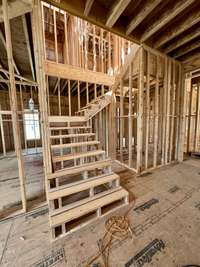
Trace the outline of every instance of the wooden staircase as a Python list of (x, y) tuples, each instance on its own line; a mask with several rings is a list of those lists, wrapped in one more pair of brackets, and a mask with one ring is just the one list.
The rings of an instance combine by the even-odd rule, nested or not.
[(100, 96), (93, 100), (84, 107), (79, 110), (76, 114), (79, 116), (84, 116), (86, 119), (87, 120), (91, 119), (93, 117), (102, 110), (108, 105), (111, 103), (112, 96), (112, 92), (110, 91), (108, 91), (108, 92), (101, 96)]
[(120, 186), (119, 176), (112, 172), (110, 159), (106, 155), (105, 151), (100, 148), (100, 144), (88, 123), (87, 119), (82, 116), (75, 116), (73, 122), (73, 117), (64, 117), (50, 117), (50, 139), (51, 143), (52, 173), (47, 174), (48, 182), (48, 193), (50, 224), (52, 231), (52, 235), (53, 239), (61, 237), (91, 222), (128, 203), (128, 192)]

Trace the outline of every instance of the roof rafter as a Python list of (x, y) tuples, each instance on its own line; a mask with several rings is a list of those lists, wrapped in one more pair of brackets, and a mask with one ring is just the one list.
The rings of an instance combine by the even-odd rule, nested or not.
[(131, 1), (132, 0), (118, 0), (113, 7), (109, 13), (109, 15), (106, 22), (106, 26), (110, 28), (114, 25), (120, 16), (126, 8)]
[(32, 56), (31, 51), (30, 42), (29, 37), (27, 24), (25, 15), (22, 15), (22, 22), (25, 36), (27, 48), (29, 60), (31, 69), (32, 75), (33, 80), (35, 81), (35, 74), (34, 69)]
[[(1, 30), (0, 31), (0, 40), (1, 40), (4, 47), (6, 50), (6, 43), (5, 38)], [(13, 59), (14, 68), (17, 74), (20, 75), (20, 73), (16, 64), (15, 60)]]
[(163, 1), (161, 0), (155, 0), (151, 1), (147, 1), (146, 5), (142, 8), (141, 12), (138, 13), (131, 21), (127, 27), (126, 31), (126, 35), (128, 35), (143, 21), (153, 10), (154, 9)]
[(177, 2), (171, 9), (167, 9), (167, 11), (158, 19), (151, 25), (147, 29), (142, 35), (141, 40), (141, 42), (144, 42), (157, 32), (168, 23), (183, 11), (187, 8), (193, 3), (196, 1), (194, 0), (185, 0), (187, 1)]

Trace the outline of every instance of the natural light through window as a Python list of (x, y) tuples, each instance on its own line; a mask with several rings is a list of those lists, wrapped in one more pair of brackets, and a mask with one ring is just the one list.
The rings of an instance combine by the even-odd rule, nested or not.
[(26, 140), (31, 140), (40, 139), (40, 134), (39, 121), (39, 117), (38, 110), (33, 110), (35, 111), (31, 112), (30, 111), (24, 114), (25, 126)]

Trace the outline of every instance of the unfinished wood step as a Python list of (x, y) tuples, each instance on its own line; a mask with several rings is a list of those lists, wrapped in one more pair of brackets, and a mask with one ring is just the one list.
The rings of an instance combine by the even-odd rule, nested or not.
[(114, 181), (119, 180), (119, 176), (117, 174), (113, 173), (110, 173), (112, 174), (98, 176), (84, 180), (78, 181), (80, 182), (71, 183), (67, 185), (60, 186), (54, 189), (50, 189), (48, 192), (48, 196), (49, 200), (53, 200), (56, 199), (76, 193), (92, 188), (93, 188), (100, 185)]
[(88, 120), (83, 116), (51, 116), (47, 117), (49, 118), (49, 123), (66, 123), (73, 122), (71, 123), (76, 122), (85, 122)]
[(56, 156), (52, 157), (52, 160), (54, 163), (64, 161), (76, 159), (88, 157), (101, 155), (105, 154), (105, 151), (103, 150), (92, 150), (92, 151), (77, 153), (70, 154), (61, 156)]
[(68, 138), (73, 138), (86, 137), (95, 136), (95, 133), (79, 133), (77, 134), (72, 134), (58, 135), (51, 135), (50, 138), (53, 139)]
[(81, 173), (85, 171), (89, 171), (97, 169), (106, 168), (104, 167), (109, 167), (111, 164), (110, 159), (104, 159), (106, 160), (101, 160), (89, 163), (83, 164), (84, 165), (75, 166), (68, 168), (57, 171), (54, 173), (48, 174), (47, 177), (49, 180), (65, 176), (66, 175), (71, 175)]
[(82, 206), (86, 204), (99, 198), (101, 198), (107, 195), (117, 191), (123, 187), (119, 186), (116, 188), (111, 188), (107, 190), (94, 195), (77, 201), (64, 206), (56, 209), (51, 210), (49, 214), (51, 216), (55, 216), (67, 211), (71, 211), (70, 210), (75, 208), (79, 206)]
[(98, 145), (101, 143), (98, 141), (87, 141), (85, 142), (80, 142), (65, 144), (51, 145), (51, 148), (54, 149), (70, 148), (74, 147), (89, 146), (94, 145)]
[(50, 127), (50, 130), (53, 131), (57, 131), (62, 130), (60, 131), (65, 130), (79, 130), (80, 128), (80, 130), (84, 129), (82, 130), (86, 129), (90, 129), (93, 127), (89, 126), (73, 126), (69, 127), (71, 126), (65, 127), (66, 126), (60, 127), (62, 126), (58, 127), (60, 126), (57, 127), (53, 126), (55, 127)]
[(93, 197), (90, 201), (81, 205), (76, 206), (78, 207), (73, 207), (72, 205), (68, 205), (67, 208), (62, 208), (57, 211), (57, 210), (50, 213), (50, 223), (51, 227), (55, 227), (63, 224), (84, 215), (96, 210), (115, 201), (129, 197), (128, 196), (128, 192), (121, 187), (118, 187), (118, 188), (106, 191), (106, 193), (102, 194), (97, 194), (99, 195)]

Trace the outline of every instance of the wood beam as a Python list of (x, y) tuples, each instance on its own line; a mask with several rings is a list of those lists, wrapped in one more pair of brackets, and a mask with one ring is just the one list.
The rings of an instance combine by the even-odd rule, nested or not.
[(53, 91), (53, 93), (54, 95), (56, 91), (60, 82), (60, 79), (58, 78)]
[(181, 62), (184, 64), (188, 64), (192, 61), (197, 60), (195, 59), (200, 59), (200, 52), (196, 53), (194, 55), (190, 56), (189, 56)]
[(133, 111), (132, 96), (133, 83), (132, 78), (132, 64), (130, 64), (129, 69), (129, 105), (128, 122), (128, 140), (129, 144), (128, 145), (128, 149), (129, 155), (128, 164), (131, 169), (132, 165), (132, 160), (133, 162), (132, 155), (132, 142), (133, 130), (133, 126), (132, 109)]
[(183, 48), (178, 50), (174, 55), (173, 53), (173, 58), (175, 58), (175, 59), (180, 57), (194, 50), (195, 49), (200, 47), (200, 42), (199, 40), (195, 42), (194, 42), (190, 45), (188, 45), (184, 47)]
[(65, 80), (63, 86), (62, 84), (61, 93), (62, 93), (66, 87), (68, 82), (68, 80)]
[[(180, 109), (179, 127), (179, 132), (178, 145), (177, 150), (178, 148), (177, 154), (177, 158), (179, 162), (181, 162), (183, 161), (183, 157), (184, 151), (183, 152), (184, 145), (185, 127), (185, 121), (186, 115), (185, 117), (186, 105), (186, 94), (187, 92), (185, 88), (184, 87), (184, 82), (183, 69), (181, 64), (179, 64), (179, 78), (180, 96), (180, 104), (181, 102)], [(186, 79), (185, 80), (186, 82)]]
[(164, 54), (165, 52), (166, 54), (171, 52), (176, 49), (192, 40), (200, 36), (200, 27), (197, 28), (190, 33), (185, 35), (177, 40), (178, 41), (174, 42), (170, 45), (164, 50)]
[(49, 61), (45, 61), (44, 66), (45, 64), (45, 73), (49, 76), (59, 77), (64, 79), (77, 80), (92, 83), (102, 84), (110, 86), (113, 85), (115, 78), (103, 73), (88, 70), (82, 69), (78, 67), (65, 64), (58, 64), (54, 62)]
[(29, 36), (28, 31), (27, 23), (25, 15), (22, 15), (22, 20), (24, 32), (26, 41), (27, 48), (29, 60), (30, 65), (31, 69), (32, 75), (33, 80), (35, 81), (35, 74), (34, 69), (32, 56), (31, 51)]
[(9, 71), (10, 77), (9, 75), (10, 81), (10, 99), (11, 103), (10, 104), (12, 112), (12, 119), (14, 138), (16, 157), (17, 155), (18, 166), (20, 185), (21, 194), (22, 206), (23, 211), (26, 212), (27, 208), (26, 194), (25, 183), (25, 178), (24, 165), (22, 153), (22, 148), (20, 136), (20, 130), (17, 109), (18, 111), (17, 99), (16, 86), (15, 82), (14, 69), (13, 59), (12, 46), (11, 34), (10, 23), (8, 15), (8, 5), (7, 0), (3, 0), (2, 2), (3, 12), (4, 23), (6, 40), (6, 46), (8, 65)]
[(151, 24), (143, 34), (141, 38), (141, 42), (144, 42), (166, 25), (168, 23), (178, 16), (179, 14), (187, 8), (193, 3), (196, 1), (194, 0), (185, 0), (187, 1), (180, 2), (180, 1), (175, 4), (172, 9), (167, 9), (167, 11), (161, 15), (159, 19), (154, 22), (156, 23)]
[[(32, 0), (29, 0), (25, 1), (10, 1), (8, 7), (8, 17), (9, 19), (13, 19), (14, 18), (25, 14), (32, 11)], [(3, 22), (3, 8), (4, 7), (0, 6), (0, 22)]]
[(40, 109), (40, 120), (42, 139), (43, 159), (45, 179), (45, 184), (47, 203), (48, 199), (47, 192), (48, 191), (47, 174), (52, 172), (51, 156), (50, 145), (49, 129), (48, 114), (48, 101), (47, 103), (48, 96), (44, 66), (44, 51), (43, 40), (42, 19), (41, 4), (40, 0), (33, 0), (32, 24), (32, 29), (34, 49), (35, 62), (36, 70), (36, 74), (38, 85), (38, 97)]
[(126, 8), (131, 1), (132, 0), (118, 0), (113, 7), (109, 13), (109, 15), (106, 22), (106, 26), (110, 28), (114, 25), (119, 18), (120, 16)]
[(169, 41), (177, 36), (187, 30), (200, 21), (200, 10), (198, 9), (194, 9), (194, 11), (190, 12), (177, 22), (175, 26), (171, 27), (168, 31), (165, 31), (162, 35), (155, 43), (154, 47), (158, 49), (159, 48)]
[(126, 30), (126, 35), (128, 35), (144, 20), (158, 5), (163, 1), (161, 0), (154, 0), (152, 1), (147, 1), (146, 5), (145, 5), (139, 13), (135, 16), (134, 17), (129, 24)]
[[(4, 47), (6, 50), (6, 42), (3, 34), (1, 30), (0, 31), (0, 40), (1, 40)], [(13, 62), (14, 68), (17, 74), (20, 75), (20, 73), (13, 57)]]
[(141, 47), (139, 53), (139, 70), (138, 87), (139, 91), (138, 92), (138, 100), (137, 98), (138, 104), (137, 125), (137, 155), (136, 164), (137, 172), (140, 173), (142, 169), (142, 155), (143, 137), (143, 130), (142, 132), (143, 124), (143, 101), (144, 83), (144, 49), (145, 48)]
[(91, 9), (94, 2), (94, 0), (86, 0), (84, 12), (84, 15), (87, 16), (89, 15)]

